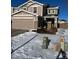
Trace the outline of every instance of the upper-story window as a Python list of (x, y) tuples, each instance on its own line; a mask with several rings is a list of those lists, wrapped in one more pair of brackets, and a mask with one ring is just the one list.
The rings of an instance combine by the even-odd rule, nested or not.
[(52, 13), (56, 12), (54, 11), (56, 10), (52, 10)]
[(50, 8), (49, 13), (54, 13), (56, 11), (52, 9), (51, 10)]
[(37, 7), (32, 8), (35, 10), (32, 12), (37, 13)]
[(48, 14), (51, 15), (58, 15), (58, 9), (50, 8), (48, 10)]
[(25, 6), (23, 9), (26, 10)]

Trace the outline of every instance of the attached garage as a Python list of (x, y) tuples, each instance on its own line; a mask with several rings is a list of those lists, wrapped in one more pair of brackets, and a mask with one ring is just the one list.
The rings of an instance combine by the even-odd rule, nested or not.
[(38, 24), (38, 16), (27, 11), (20, 11), (18, 12), (17, 12), (13, 14), (12, 15), (12, 29), (16, 29), (25, 30), (37, 30)]

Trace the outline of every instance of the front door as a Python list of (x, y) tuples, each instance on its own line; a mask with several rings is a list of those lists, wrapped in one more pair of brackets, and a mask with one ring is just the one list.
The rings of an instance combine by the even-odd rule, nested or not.
[(47, 28), (49, 29), (50, 27), (50, 29), (54, 27), (54, 18), (48, 18), (46, 19), (47, 23)]

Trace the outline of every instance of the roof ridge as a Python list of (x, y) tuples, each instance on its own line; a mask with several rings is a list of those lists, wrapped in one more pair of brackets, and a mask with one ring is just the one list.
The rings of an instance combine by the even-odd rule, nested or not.
[(31, 1), (27, 1), (19, 6), (18, 7), (18, 8), (30, 2), (34, 2), (40, 4), (41, 5), (45, 5), (41, 3), (33, 0)]

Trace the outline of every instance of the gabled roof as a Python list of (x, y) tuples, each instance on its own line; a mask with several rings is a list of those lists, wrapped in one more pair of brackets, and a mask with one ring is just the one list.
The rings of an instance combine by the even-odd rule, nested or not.
[(17, 7), (19, 8), (25, 5), (25, 4), (29, 4), (27, 3), (31, 2), (41, 5), (45, 5), (36, 1), (28, 1), (23, 4)]
[(18, 11), (12, 14), (11, 16), (12, 16), (18, 13), (23, 12), (28, 13), (35, 16), (39, 16), (38, 15), (28, 11), (23, 10), (19, 10), (21, 11)]

